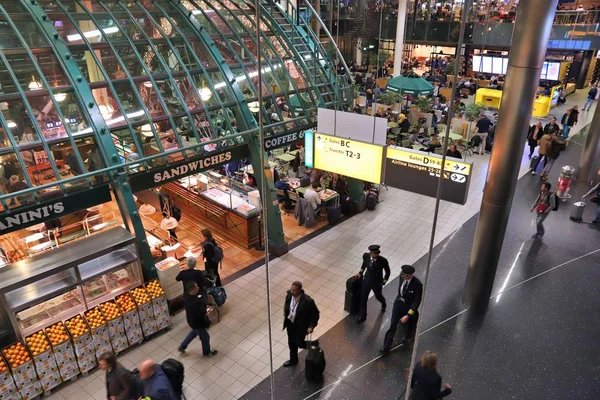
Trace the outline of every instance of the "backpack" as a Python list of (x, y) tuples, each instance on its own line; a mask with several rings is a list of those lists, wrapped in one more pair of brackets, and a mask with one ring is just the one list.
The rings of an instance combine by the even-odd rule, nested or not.
[(224, 256), (224, 254), (223, 249), (219, 246), (214, 244), (214, 243), (208, 242), (213, 246), (214, 250), (214, 255), (212, 259), (212, 261), (218, 264), (219, 263), (223, 260)]
[(175, 220), (179, 222), (181, 218), (181, 212), (180, 208), (174, 205), (171, 207), (172, 216)]
[(183, 392), (184, 372), (184, 365), (179, 361), (175, 359), (169, 358), (162, 362), (161, 366), (171, 385), (176, 394), (180, 396)]
[(551, 210), (555, 211), (558, 211), (559, 207), (559, 196), (555, 193), (557, 192), (552, 192), (551, 195), (554, 196), (555, 204), (554, 208)]

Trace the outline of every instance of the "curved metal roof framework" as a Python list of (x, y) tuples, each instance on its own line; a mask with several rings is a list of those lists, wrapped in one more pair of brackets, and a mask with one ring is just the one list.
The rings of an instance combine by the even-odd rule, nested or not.
[[(51, 188), (65, 193), (93, 185), (98, 180), (90, 178), (95, 174), (104, 174), (118, 156), (130, 173), (227, 147), (241, 145), (251, 140), (249, 133), (256, 130), (258, 113), (263, 112), (265, 136), (308, 129), (316, 125), (316, 107), (344, 108), (341, 91), (350, 84), (335, 73), (334, 43), (324, 48), (307, 25), (297, 23), (295, 10), (288, 5), (289, 14), (278, 6), (264, 4), (260, 23), (262, 55), (256, 57), (256, 25), (253, 2), (244, 0), (144, 0), (127, 2), (110, 0), (21, 0), (0, 4), (0, 204), (4, 210), (12, 207), (12, 193), (30, 192), (34, 202), (44, 190)], [(258, 64), (262, 67), (263, 87), (258, 89)], [(15, 175), (28, 186), (10, 184), (10, 178)], [(65, 157), (70, 173), (56, 160)], [(262, 91), (264, 102), (258, 105), (258, 90)], [(46, 163), (43, 175), (36, 171)]]

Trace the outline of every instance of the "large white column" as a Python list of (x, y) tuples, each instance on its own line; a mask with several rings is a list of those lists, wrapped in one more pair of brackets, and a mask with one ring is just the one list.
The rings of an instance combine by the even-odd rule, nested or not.
[(397, 27), (395, 48), (394, 55), (394, 65), (393, 76), (395, 77), (400, 75), (402, 70), (403, 48), (404, 46), (404, 35), (406, 22), (407, 4), (407, 0), (399, 0), (398, 11), (398, 20)]

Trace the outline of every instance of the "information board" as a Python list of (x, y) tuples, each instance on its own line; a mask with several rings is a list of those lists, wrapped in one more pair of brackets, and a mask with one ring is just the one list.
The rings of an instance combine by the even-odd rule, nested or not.
[[(314, 132), (314, 168), (335, 173), (365, 181), (378, 184), (382, 182), (382, 168), (384, 152), (384, 147), (382, 146), (362, 142), (337, 136), (326, 135)], [(308, 152), (305, 157), (308, 158)]]
[[(420, 152), (408, 149), (393, 147), (387, 147), (385, 185), (436, 198), (438, 182), (441, 172), (442, 156)], [(467, 200), (472, 168), (472, 164), (448, 157), (446, 161), (441, 199), (463, 205)]]

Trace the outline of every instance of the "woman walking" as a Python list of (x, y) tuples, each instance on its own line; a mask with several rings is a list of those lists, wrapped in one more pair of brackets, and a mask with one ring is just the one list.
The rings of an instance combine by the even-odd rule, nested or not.
[(544, 134), (543, 131), (542, 125), (540, 121), (533, 125), (529, 128), (528, 137), (527, 136), (530, 152), (528, 158), (531, 159), (535, 149), (538, 145), (538, 142)]
[(411, 383), (411, 400), (437, 400), (447, 396), (452, 392), (450, 384), (445, 384), (442, 391), (442, 379), (440, 375), (437, 371), (437, 356), (435, 352), (427, 350), (423, 355), (420, 360), (414, 367)]
[(207, 274), (211, 279), (216, 278), (215, 284), (217, 288), (222, 286), (221, 281), (219, 274), (219, 260), (217, 260), (217, 243), (212, 234), (210, 230), (204, 228), (201, 232), (205, 240), (202, 243), (203, 251), (203, 255), (205, 262), (205, 267)]

